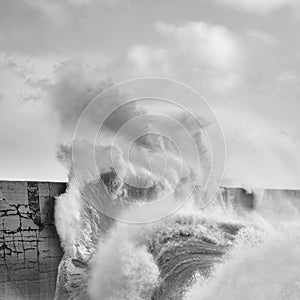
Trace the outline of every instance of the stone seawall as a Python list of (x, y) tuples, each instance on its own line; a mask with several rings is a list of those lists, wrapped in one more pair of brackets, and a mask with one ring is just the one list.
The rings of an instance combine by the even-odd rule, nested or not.
[(0, 181), (0, 299), (53, 299), (55, 288), (57, 268), (62, 256), (59, 239), (56, 232), (54, 224), (54, 209), (55, 197), (65, 191), (66, 183), (34, 182), (10, 181)]

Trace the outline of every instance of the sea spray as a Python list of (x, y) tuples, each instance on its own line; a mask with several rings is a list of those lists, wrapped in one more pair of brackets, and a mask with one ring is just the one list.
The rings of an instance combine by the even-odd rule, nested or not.
[[(112, 96), (117, 95), (117, 104), (122, 104), (114, 111), (103, 112), (104, 120), (99, 134), (99, 125), (92, 117), (99, 107), (111, 107), (92, 101), (89, 107), (90, 112), (85, 115), (86, 109), (80, 117), (75, 131), (73, 143), (68, 147), (62, 147), (60, 156), (66, 161), (70, 171), (70, 180), (67, 194), (58, 198), (56, 208), (56, 224), (66, 253), (59, 268), (57, 299), (93, 299), (180, 300), (186, 297), (193, 299), (199, 298), (199, 294), (207, 299), (222, 297), (222, 291), (230, 298), (233, 286), (224, 279), (232, 277), (234, 282), (239, 279), (234, 275), (241, 273), (241, 288), (236, 291), (242, 300), (243, 281), (247, 276), (256, 284), (253, 295), (269, 296), (245, 270), (243, 263), (248, 258), (255, 265), (256, 259), (261, 263), (264, 255), (269, 253), (268, 242), (279, 257), (280, 249), (271, 237), (279, 230), (276, 224), (282, 217), (275, 208), (269, 213), (268, 207), (272, 207), (272, 196), (265, 201), (265, 192), (258, 196), (250, 188), (231, 199), (222, 193), (217, 193), (223, 172), (225, 150), (222, 141), (223, 136), (216, 119), (207, 127), (181, 106), (166, 100), (156, 100), (167, 97), (143, 98), (145, 90), (139, 95), (140, 89), (133, 89), (136, 101), (133, 106), (125, 107), (131, 102), (114, 88)], [(212, 135), (202, 134), (214, 126), (221, 139), (215, 142)], [(141, 83), (151, 94), (156, 91), (147, 81)], [(174, 99), (179, 99), (178, 86), (172, 87)], [(294, 203), (287, 202), (291, 206), (282, 216), (288, 215), (294, 210)], [(285, 197), (275, 196), (278, 205), (285, 207), (280, 201), (286, 201)], [(114, 100), (108, 93), (103, 99), (101, 95), (96, 100)], [(283, 249), (291, 241), (282, 239)], [(256, 278), (267, 278), (266, 274), (258, 273)], [(133, 116), (137, 123), (131, 123), (127, 116)], [(138, 102), (146, 105), (137, 112)], [(297, 287), (296, 283), (292, 279), (288, 286)], [(182, 99), (186, 99), (188, 93), (184, 91)], [(278, 296), (285, 291), (276, 289)], [(75, 199), (75, 204), (68, 204)], [(291, 223), (287, 216), (286, 223)]]
[(158, 284), (159, 270), (154, 260), (154, 257), (150, 254), (145, 245), (141, 244), (135, 239), (128, 226), (123, 225), (119, 225), (104, 242), (99, 243), (97, 252), (91, 262), (92, 269), (91, 274), (91, 279), (88, 288), (91, 299), (107, 299), (116, 300), (123, 299), (142, 300), (150, 299), (153, 289)]
[(216, 265), (212, 276), (207, 279), (200, 278), (197, 282), (186, 295), (184, 299), (189, 300), (208, 300), (212, 299), (221, 300), (241, 299), (245, 300), (260, 299), (264, 300), (271, 299), (281, 300), (294, 299), (298, 299), (300, 292), (300, 261), (299, 254), (300, 248), (299, 235), (300, 229), (299, 224), (296, 226), (286, 226), (281, 229), (260, 232), (256, 231), (247, 233), (247, 242), (237, 242), (235, 246), (226, 257), (221, 264)]
[[(299, 207), (296, 196), (287, 191), (278, 191), (252, 192), (248, 189), (247, 193), (256, 199), (253, 206), (245, 202), (230, 198), (225, 199), (221, 197), (205, 208), (200, 209), (190, 201), (181, 209), (171, 216), (155, 223), (135, 225), (116, 222), (101, 214), (91, 206), (84, 204), (81, 213), (81, 233), (75, 242), (76, 256), (66, 260), (64, 272), (68, 274), (68, 287), (72, 286), (70, 299), (78, 299), (78, 290), (82, 293), (79, 299), (153, 299), (157, 300), (232, 299), (295, 299), (299, 293), (299, 276), (300, 264), (298, 253), (300, 249), (299, 238)], [(89, 184), (84, 188), (94, 191), (95, 182)], [(143, 212), (138, 210), (126, 212), (129, 214), (139, 214)], [(89, 197), (99, 195), (92, 192)], [(66, 278), (60, 277), (61, 282)], [(75, 253), (69, 252), (71, 256)]]
[(92, 299), (181, 299), (190, 280), (196, 270), (208, 276), (214, 263), (219, 262), (221, 257), (225, 254), (227, 248), (231, 246), (235, 234), (242, 226), (237, 223), (217, 223), (195, 214), (191, 215), (182, 212), (157, 223), (140, 225), (116, 224), (103, 242), (99, 243), (97, 252), (91, 262), (91, 279), (89, 283), (89, 292)]

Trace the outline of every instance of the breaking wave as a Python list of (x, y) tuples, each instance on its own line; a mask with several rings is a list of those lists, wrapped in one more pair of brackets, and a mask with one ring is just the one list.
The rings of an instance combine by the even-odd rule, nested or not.
[[(77, 221), (78, 229), (69, 223), (65, 237), (62, 241), (65, 246), (65, 257), (61, 264), (56, 299), (78, 299), (149, 299), (154, 300), (165, 299), (184, 300), (215, 299), (296, 299), (300, 292), (300, 259), (298, 254), (300, 249), (299, 228), (299, 192), (265, 190), (251, 192), (236, 188), (223, 188), (219, 193), (215, 202), (201, 210), (194, 204), (187, 205), (169, 217), (154, 223), (137, 225), (118, 222), (100, 212), (87, 202), (82, 202)], [(111, 186), (115, 176), (113, 171), (102, 175), (109, 179), (102, 181), (107, 184), (103, 186), (98, 182), (89, 183), (76, 195), (81, 199), (105, 197), (112, 199), (115, 191)], [(135, 195), (134, 201), (147, 198), (149, 194), (154, 195), (159, 192), (152, 186), (147, 193), (127, 190), (126, 195)], [(61, 222), (66, 221), (66, 214), (61, 221), (61, 213), (56, 214), (58, 230)], [(143, 214), (144, 212), (136, 209), (128, 213)], [(74, 197), (71, 186), (67, 195)], [(61, 212), (59, 200), (56, 208)]]
[[(170, 124), (159, 114), (153, 123), (153, 114), (145, 114), (145, 110), (158, 105), (149, 106), (148, 98), (146, 108), (141, 108), (131, 102), (129, 107), (121, 106), (120, 110), (109, 115), (101, 141), (110, 141), (100, 145), (78, 137), (72, 144), (61, 146), (59, 157), (67, 166), (70, 172), (67, 192), (57, 198), (55, 212), (55, 222), (65, 253), (59, 267), (55, 299), (118, 300), (196, 300), (298, 299), (300, 294), (300, 259), (298, 254), (300, 249), (299, 226), (300, 192), (288, 191), (219, 187), (217, 182), (208, 182), (213, 160), (204, 134), (205, 122), (172, 108), (172, 118), (176, 125)], [(121, 135), (120, 129), (137, 115), (138, 122)], [(116, 132), (120, 135), (119, 144), (110, 143)], [(117, 90), (107, 98), (119, 99), (120, 95)], [(90, 124), (94, 124), (96, 110), (92, 110)], [(147, 116), (143, 122), (138, 118)], [(90, 125), (84, 129), (90, 132)], [(83, 124), (89, 124), (88, 118)], [(180, 123), (184, 128), (176, 127)], [(219, 174), (221, 169), (212, 175)]]

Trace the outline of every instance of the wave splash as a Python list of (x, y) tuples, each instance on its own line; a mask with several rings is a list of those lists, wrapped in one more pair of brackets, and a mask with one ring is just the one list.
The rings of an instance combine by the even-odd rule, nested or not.
[[(100, 145), (84, 139), (76, 139), (72, 145), (60, 147), (59, 157), (67, 166), (70, 171), (67, 192), (56, 199), (55, 222), (65, 254), (60, 264), (55, 299), (112, 300), (156, 300), (277, 299), (297, 299), (300, 292), (299, 276), (300, 261), (297, 255), (300, 249), (299, 229), (300, 193), (296, 191), (285, 191), (232, 188), (219, 188), (218, 179), (222, 172), (222, 167), (211, 172), (213, 163), (212, 154), (208, 150), (209, 141), (203, 133), (206, 123), (173, 107), (172, 116), (177, 121), (167, 125), (166, 119), (159, 110), (154, 123), (152, 114), (145, 113), (144, 109), (159, 107), (157, 101), (149, 101), (153, 104), (142, 109), (134, 104), (129, 107), (120, 106), (105, 123), (100, 141), (108, 141)], [(92, 118), (85, 132), (91, 132), (91, 126), (97, 127), (93, 109), (88, 116)], [(137, 116), (147, 118), (132, 125), (129, 121), (137, 112)], [(116, 137), (119, 143), (113, 144), (115, 136), (128, 123), (130, 129)], [(108, 99), (121, 98), (120, 94), (115, 92)], [(217, 177), (216, 181), (209, 181), (211, 173)], [(182, 128), (178, 124), (187, 126)]]
[[(130, 198), (134, 201), (151, 199), (164, 190), (163, 186), (151, 187), (144, 191), (124, 185), (116, 184), (116, 177), (113, 169), (102, 174), (102, 181), (92, 181), (80, 188), (70, 184), (67, 194), (61, 196), (56, 206), (56, 223), (65, 251), (65, 256), (61, 263), (58, 280), (56, 299), (127, 299), (140, 300), (147, 299), (156, 300), (169, 299), (173, 300), (228, 299), (295, 299), (300, 292), (300, 261), (298, 254), (300, 249), (299, 228), (299, 192), (263, 190), (251, 192), (240, 189), (222, 189), (212, 204), (203, 209), (198, 209), (196, 199), (169, 217), (158, 222), (148, 224), (136, 225), (117, 222), (101, 213), (92, 205), (94, 200), (107, 198), (111, 201), (117, 197)], [(144, 214), (137, 207), (128, 214)], [(74, 205), (65, 207), (66, 199)]]

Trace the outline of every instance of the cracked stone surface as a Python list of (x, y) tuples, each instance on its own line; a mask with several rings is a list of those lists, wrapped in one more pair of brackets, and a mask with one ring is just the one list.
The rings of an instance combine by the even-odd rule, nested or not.
[(0, 299), (53, 299), (55, 291), (56, 276), (57, 268), (63, 254), (54, 224), (54, 208), (55, 196), (64, 192), (66, 187), (64, 183), (32, 182), (23, 182), (1, 181), (0, 184)]

